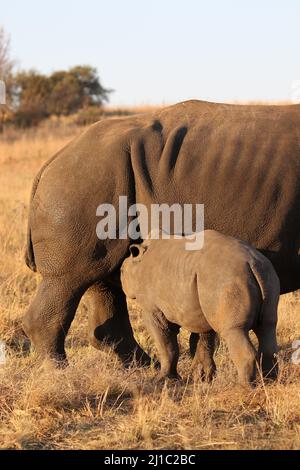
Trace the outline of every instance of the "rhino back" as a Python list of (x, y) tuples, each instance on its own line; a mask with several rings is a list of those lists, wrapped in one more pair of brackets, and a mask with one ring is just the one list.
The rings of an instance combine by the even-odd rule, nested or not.
[(300, 206), (300, 106), (248, 106), (211, 104), (191, 101), (174, 106), (152, 116), (152, 120), (133, 134), (131, 142), (131, 157), (135, 179), (137, 200), (146, 204), (155, 203), (202, 203), (205, 207), (205, 228), (212, 228), (226, 234), (246, 240), (258, 248), (267, 251), (278, 270), (285, 269), (300, 268), (298, 254), (300, 238), (300, 222), (298, 217)]
[[(221, 105), (195, 101), (191, 101), (172, 106), (159, 112), (119, 119), (109, 119), (95, 124), (55, 156), (43, 170), (31, 204), (30, 231), (36, 255), (41, 239), (60, 233), (67, 241), (61, 244), (67, 251), (71, 237), (79, 249), (89, 243), (89, 257), (97, 250), (97, 240), (92, 237), (97, 221), (95, 214), (97, 206), (102, 203), (112, 203), (117, 207), (119, 195), (129, 195), (129, 202), (157, 203), (203, 203), (205, 207), (205, 227), (215, 229), (227, 234), (244, 239), (268, 253), (283, 281), (287, 273), (291, 276), (286, 281), (286, 290), (296, 288), (291, 282), (300, 283), (299, 242), (299, 177), (300, 173), (299, 152), (300, 107), (296, 105), (275, 107)], [(49, 250), (53, 253), (58, 248), (55, 243)], [(119, 245), (114, 244), (117, 259)]]

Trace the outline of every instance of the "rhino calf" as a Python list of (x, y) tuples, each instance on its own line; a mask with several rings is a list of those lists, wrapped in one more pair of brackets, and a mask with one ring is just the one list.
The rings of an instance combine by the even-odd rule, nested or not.
[[(130, 250), (131, 254), (124, 262), (121, 269), (121, 280), (123, 289), (128, 298), (135, 299), (142, 309), (145, 325), (155, 342), (161, 363), (160, 378), (178, 378), (177, 367), (179, 352), (177, 337), (180, 327), (184, 327), (189, 331), (199, 336), (193, 363), (199, 366), (203, 377), (210, 381), (215, 373), (214, 353), (215, 333), (219, 334), (226, 342), (231, 357), (238, 371), (239, 381), (243, 384), (251, 384), (256, 378), (256, 361), (261, 363), (264, 376), (275, 378), (277, 374), (276, 354), (277, 350), (276, 332), (278, 303), (280, 290), (279, 279), (270, 261), (247, 243), (211, 230), (205, 230), (204, 235), (204, 244), (202, 250), (186, 251), (186, 238), (172, 239), (147, 240), (140, 245), (131, 245)], [(249, 337), (249, 330), (254, 330), (259, 342), (258, 358)]]

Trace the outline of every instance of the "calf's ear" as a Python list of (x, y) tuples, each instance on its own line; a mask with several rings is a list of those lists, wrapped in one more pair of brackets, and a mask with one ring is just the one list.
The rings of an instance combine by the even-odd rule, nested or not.
[(137, 244), (131, 244), (129, 248), (131, 255), (134, 258), (136, 258), (140, 256), (144, 253), (145, 249), (146, 248), (141, 245)]

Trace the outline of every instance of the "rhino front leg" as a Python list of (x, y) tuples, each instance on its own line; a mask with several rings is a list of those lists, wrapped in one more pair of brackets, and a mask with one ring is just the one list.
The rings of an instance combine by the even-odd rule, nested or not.
[[(211, 382), (216, 372), (216, 366), (213, 358), (215, 347), (215, 337), (216, 335), (214, 331), (210, 331), (206, 333), (202, 333), (198, 335), (192, 334), (190, 340), (190, 346), (192, 346), (192, 342), (195, 343), (195, 348), (194, 357), (192, 364), (192, 367), (195, 372), (200, 373), (201, 379), (206, 381)], [(194, 347), (191, 347), (191, 353)], [(192, 335), (195, 335), (193, 338)]]
[(199, 334), (197, 333), (191, 333), (189, 339), (189, 348), (191, 357), (194, 358), (196, 353), (198, 343), (199, 339)]
[(105, 343), (112, 346), (119, 357), (125, 366), (129, 366), (134, 359), (142, 366), (149, 366), (151, 362), (150, 358), (141, 348), (135, 340), (130, 322), (127, 307), (126, 298), (121, 288), (116, 287), (103, 282), (98, 282), (88, 289), (89, 307), (89, 338), (92, 345), (97, 349), (101, 349)]
[(44, 357), (48, 356), (58, 364), (63, 366), (67, 364), (64, 345), (66, 336), (74, 316), (81, 297), (85, 290), (85, 286), (74, 286), (73, 282), (66, 277), (60, 278), (53, 278), (44, 278), (40, 284), (36, 295), (23, 319), (23, 327), (25, 332), (32, 341), (38, 354)]

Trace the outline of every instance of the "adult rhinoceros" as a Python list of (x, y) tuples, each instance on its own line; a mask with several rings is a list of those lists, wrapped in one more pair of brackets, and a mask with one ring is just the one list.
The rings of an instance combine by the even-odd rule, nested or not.
[(65, 360), (64, 341), (82, 295), (89, 289), (92, 301), (89, 322), (90, 338), (93, 345), (99, 347), (104, 339), (117, 343), (116, 351), (123, 360), (130, 360), (135, 352), (137, 358), (149, 361), (135, 341), (129, 321), (124, 294), (110, 280), (111, 273), (116, 272), (128, 252), (129, 239), (99, 240), (96, 235), (96, 210), (100, 203), (111, 203), (117, 206), (120, 194), (128, 197), (128, 203), (203, 203), (205, 207), (205, 227), (246, 240), (262, 251), (272, 261), (280, 279), (282, 293), (300, 288), (300, 264), (298, 255), (300, 236), (300, 105), (282, 106), (249, 106), (218, 104), (196, 101), (188, 101), (151, 113), (130, 117), (104, 120), (93, 125), (46, 163), (34, 180), (30, 209), (26, 260), (29, 267), (40, 272), (42, 277), (37, 293), (24, 319), (24, 328), (39, 351), (59, 360)]

